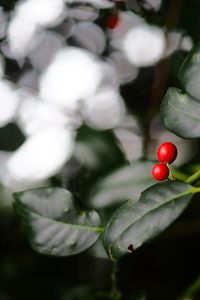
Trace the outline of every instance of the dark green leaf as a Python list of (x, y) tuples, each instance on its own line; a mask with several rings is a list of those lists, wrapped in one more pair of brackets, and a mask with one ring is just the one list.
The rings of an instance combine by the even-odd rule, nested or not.
[(185, 138), (196, 138), (200, 137), (200, 103), (188, 95), (183, 93), (179, 89), (175, 88), (169, 88), (162, 102), (161, 107), (161, 117), (163, 121), (165, 127), (179, 136)]
[(120, 207), (113, 216), (107, 226), (103, 238), (104, 247), (111, 258), (116, 258), (133, 251), (149, 240), (158, 235), (178, 217), (188, 204), (192, 196), (188, 191), (191, 187), (191, 186), (182, 182), (162, 182), (154, 185), (144, 191), (141, 195), (140, 199), (136, 202), (129, 201)]
[(198, 100), (200, 100), (200, 44), (197, 44), (192, 50), (186, 58), (179, 71), (179, 77), (185, 89), (190, 95)]
[(151, 171), (154, 163), (149, 161), (139, 161), (141, 162), (136, 162), (128, 166), (124, 166), (108, 175), (107, 177), (97, 183), (97, 184), (93, 189), (90, 194), (89, 201), (91, 206), (97, 209), (99, 209), (118, 204), (124, 201), (129, 199), (136, 200), (139, 196), (142, 191), (153, 184), (154, 182), (151, 175)]
[(99, 227), (100, 223), (99, 215), (94, 211), (87, 211), (80, 206), (69, 191), (61, 188), (41, 188), (13, 194), (15, 198), (14, 207), (16, 212), (23, 220), (28, 231), (28, 237), (34, 249), (41, 253), (50, 255), (63, 256), (72, 255), (83, 251), (92, 245), (97, 239), (102, 229)]

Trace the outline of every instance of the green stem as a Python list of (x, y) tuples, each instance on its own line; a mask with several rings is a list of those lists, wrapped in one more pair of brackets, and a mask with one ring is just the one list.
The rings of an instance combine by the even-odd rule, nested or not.
[(171, 168), (173, 174), (176, 179), (180, 181), (185, 181), (186, 180), (188, 176), (185, 174), (174, 168)]
[(166, 164), (169, 170), (169, 174), (168, 179), (172, 181), (175, 181), (176, 179), (176, 178), (173, 174), (171, 170), (170, 165), (168, 163)]
[(193, 194), (200, 193), (200, 187), (194, 187), (190, 189), (185, 192), (182, 193), (178, 195), (178, 197), (190, 194)]
[(117, 285), (117, 281), (118, 265), (118, 261), (116, 260), (111, 262), (113, 263), (113, 264), (111, 276), (111, 299), (114, 300), (120, 300), (122, 297), (121, 293), (118, 288)]
[(186, 183), (192, 184), (199, 180), (200, 180), (200, 170), (198, 170), (198, 171), (194, 173), (194, 174), (187, 178)]

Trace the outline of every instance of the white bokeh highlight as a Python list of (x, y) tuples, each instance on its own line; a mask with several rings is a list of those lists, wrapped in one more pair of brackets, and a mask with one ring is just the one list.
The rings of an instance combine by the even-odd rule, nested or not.
[(69, 47), (62, 50), (56, 55), (54, 59), (50, 65), (42, 75), (40, 83), (40, 95), (41, 99), (53, 104), (59, 105), (66, 109), (69, 112), (74, 112), (80, 107), (80, 103), (82, 100), (92, 96), (95, 92), (102, 78), (102, 70), (100, 65), (95, 56), (85, 50), (80, 49), (75, 47)]
[(23, 182), (26, 184), (33, 184), (39, 182), (48, 178), (56, 174), (63, 166), (67, 160), (71, 157), (74, 146), (74, 133), (70, 130), (62, 126), (49, 126), (37, 132), (25, 141), (23, 145), (19, 147), (8, 161), (7, 166), (8, 171), (11, 178), (18, 182)]
[(9, 57), (11, 55), (16, 58), (20, 58), (26, 55), (31, 48), (34, 41), (35, 35), (37, 31), (37, 27), (34, 23), (30, 23), (30, 22), (25, 23), (23, 19), (16, 17), (10, 22), (10, 24), (8, 30), (8, 43), (10, 51)]
[(109, 89), (103, 89), (98, 92), (95, 96), (91, 97), (91, 99), (88, 99), (86, 107), (85, 118), (87, 124), (92, 127), (103, 130), (104, 129), (110, 129), (115, 127), (121, 123), (124, 116), (125, 110), (124, 103), (123, 105), (123, 100), (117, 91)]
[(114, 28), (110, 30), (108, 30), (108, 33), (110, 38), (110, 42), (111, 46), (117, 49), (121, 49), (124, 37), (130, 30), (140, 25), (144, 24), (144, 20), (141, 17), (134, 13), (129, 11), (121, 11), (120, 13), (119, 11), (118, 18), (119, 18), (118, 25)]
[(79, 22), (75, 27), (73, 36), (72, 36), (79, 45), (84, 48), (92, 52), (93, 53), (99, 54), (99, 55), (104, 51), (106, 44), (105, 36), (103, 30), (97, 25), (91, 22)]
[(158, 27), (145, 24), (144, 25), (138, 26), (128, 31), (123, 40), (122, 45), (122, 50), (124, 54), (130, 62), (136, 66), (141, 67), (147, 67), (156, 64), (162, 57), (164, 53), (166, 44), (165, 37), (164, 33), (162, 29)]
[(26, 55), (31, 48), (33, 44), (36, 37), (36, 33), (42, 29), (40, 28), (56, 25), (62, 21), (62, 14), (66, 15), (66, 12), (63, 0), (29, 0), (25, 1), (20, 1), (16, 6), (9, 25), (8, 30), (8, 40), (9, 46), (14, 57), (22, 57)]
[(32, 95), (28, 93), (24, 94), (24, 99), (19, 108), (17, 116), (17, 122), (19, 126), (25, 135), (29, 136), (34, 134), (42, 128), (44, 128), (53, 125), (69, 126), (70, 119), (67, 116), (59, 107), (41, 101)]
[(135, 79), (136, 79), (139, 72), (138, 68), (129, 62), (125, 56), (119, 51), (115, 51), (109, 54), (108, 61), (111, 63), (115, 70), (115, 72), (120, 83), (120, 84), (124, 84), (134, 80)]

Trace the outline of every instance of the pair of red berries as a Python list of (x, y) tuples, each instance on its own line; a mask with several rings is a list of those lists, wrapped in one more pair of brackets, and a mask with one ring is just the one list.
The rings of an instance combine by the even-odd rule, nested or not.
[(168, 178), (170, 172), (169, 169), (168, 164), (172, 163), (176, 158), (177, 154), (177, 149), (175, 145), (173, 143), (169, 142), (164, 142), (166, 143), (161, 144), (158, 149), (157, 152), (157, 156), (160, 163), (157, 164), (153, 167), (152, 172), (153, 178), (159, 181), (162, 181)]

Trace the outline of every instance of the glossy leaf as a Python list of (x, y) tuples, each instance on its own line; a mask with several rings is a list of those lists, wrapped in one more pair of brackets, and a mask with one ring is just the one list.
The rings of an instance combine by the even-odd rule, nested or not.
[(66, 256), (75, 254), (83, 251), (92, 245), (97, 239), (102, 229), (99, 227), (100, 223), (99, 215), (94, 211), (85, 210), (78, 204), (69, 191), (61, 188), (40, 188), (14, 194), (15, 199), (14, 206), (17, 214), (24, 222), (27, 229), (28, 237), (34, 249), (39, 252), (45, 254), (59, 256)]
[(129, 199), (137, 200), (141, 192), (145, 189), (153, 184), (154, 182), (151, 175), (151, 170), (154, 164), (153, 162), (147, 161), (141, 161), (131, 164), (133, 165), (124, 166), (113, 172), (103, 179), (99, 181), (90, 193), (89, 202), (92, 207), (99, 209), (118, 204)]
[(200, 44), (197, 44), (192, 50), (186, 58), (179, 71), (179, 77), (185, 89), (191, 96), (200, 101)]
[(178, 217), (188, 204), (192, 196), (188, 191), (191, 186), (182, 182), (169, 182), (165, 182), (156, 184), (145, 190), (141, 195), (140, 199), (136, 202), (128, 201), (117, 210), (106, 227), (103, 239), (104, 246), (109, 256), (114, 259), (133, 251), (149, 240), (158, 235)]
[(190, 96), (182, 92), (176, 88), (169, 88), (162, 102), (161, 107), (161, 117), (163, 121), (165, 127), (179, 136), (185, 138), (196, 138), (200, 137), (200, 103)]

